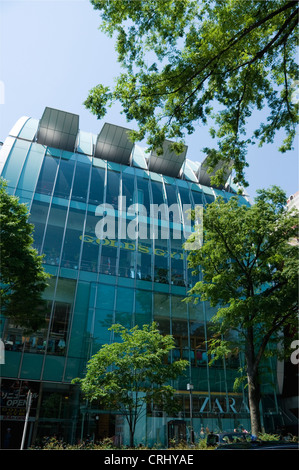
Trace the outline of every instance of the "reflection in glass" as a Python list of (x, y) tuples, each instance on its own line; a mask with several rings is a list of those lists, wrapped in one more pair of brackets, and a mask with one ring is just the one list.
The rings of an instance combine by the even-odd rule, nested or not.
[(74, 269), (78, 269), (79, 263), (81, 245), (82, 241), (83, 227), (85, 212), (73, 209), (70, 209), (67, 222), (67, 226), (65, 235), (63, 251), (62, 257), (62, 261), (61, 266)]
[(57, 197), (68, 198), (70, 195), (71, 186), (72, 182), (75, 162), (71, 160), (65, 160), (61, 159), (60, 165), (54, 191), (54, 196)]
[(171, 230), (170, 244), (171, 248), (171, 282), (173, 285), (184, 286), (186, 285), (185, 277), (184, 260), (184, 251), (182, 246), (184, 241), (181, 239), (173, 239), (173, 231)]
[(151, 182), (152, 194), (153, 200), (153, 204), (158, 204), (156, 205), (164, 204), (163, 189), (163, 184), (152, 180)]
[(74, 180), (72, 192), (72, 199), (84, 202), (86, 201), (88, 186), (90, 169), (90, 165), (82, 163), (83, 162), (77, 162), (76, 167)]
[(118, 207), (118, 200), (120, 184), (120, 176), (119, 172), (118, 172), (110, 170), (107, 173), (107, 183), (106, 204), (111, 204), (116, 210)]
[(59, 161), (57, 158), (47, 155), (44, 159), (43, 163), (38, 180), (36, 188), (36, 192), (41, 194), (52, 195), (53, 186), (55, 181)]
[(150, 291), (136, 290), (135, 303), (135, 324), (140, 327), (145, 324), (150, 324), (152, 321), (152, 292)]
[(169, 283), (169, 257), (168, 244), (168, 240), (160, 239), (159, 238), (154, 240), (154, 254), (155, 252), (154, 261), (154, 274), (155, 272), (154, 278), (155, 282), (164, 283)]
[(146, 178), (137, 178), (137, 184), (138, 192), (137, 196), (138, 200), (138, 204), (143, 204), (146, 209), (149, 218), (150, 210), (149, 187), (149, 180)]
[(44, 231), (49, 207), (48, 204), (40, 201), (34, 200), (31, 207), (30, 214), (29, 222), (34, 224), (33, 240), (34, 239), (33, 245), (38, 251), (41, 255), (41, 249)]
[(168, 294), (164, 293), (160, 293), (154, 292), (154, 321), (157, 322), (160, 332), (164, 334), (170, 334), (170, 298)]
[(92, 167), (89, 198), (89, 203), (92, 204), (98, 205), (103, 203), (104, 201), (104, 192), (105, 174), (105, 170), (102, 168)]
[(83, 237), (83, 245), (81, 263), (81, 269), (85, 271), (97, 272), (98, 268), (99, 246), (100, 246), (97, 239), (95, 235), (95, 226), (98, 221), (98, 217), (88, 212), (86, 220), (85, 233)]
[(152, 280), (152, 245), (151, 240), (138, 240), (137, 253), (137, 279), (140, 279), (150, 281)]
[(126, 211), (128, 207), (133, 204), (138, 202), (137, 201), (135, 196), (134, 179), (134, 175), (132, 174), (123, 172), (122, 177), (122, 196), (126, 198), (126, 207), (122, 209)]
[(52, 204), (50, 211), (47, 227), (46, 231), (44, 244), (42, 249), (45, 256), (45, 263), (53, 265), (58, 265), (60, 261), (60, 255), (63, 236), (67, 211), (66, 207), (59, 206), (55, 204)]

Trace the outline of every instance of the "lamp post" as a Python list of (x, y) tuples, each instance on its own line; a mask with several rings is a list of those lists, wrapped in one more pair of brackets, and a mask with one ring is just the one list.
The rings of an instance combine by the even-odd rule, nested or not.
[(26, 414), (23, 432), (20, 450), (23, 450), (24, 448), (25, 439), (26, 435), (27, 428), (29, 417), (32, 400), (32, 392), (29, 390), (27, 394), (26, 409)]
[(192, 409), (193, 411), (192, 400), (192, 391), (194, 387), (193, 384), (189, 383), (187, 385), (187, 390), (189, 390), (190, 394), (190, 443), (193, 444), (194, 442), (193, 421), (193, 416)]

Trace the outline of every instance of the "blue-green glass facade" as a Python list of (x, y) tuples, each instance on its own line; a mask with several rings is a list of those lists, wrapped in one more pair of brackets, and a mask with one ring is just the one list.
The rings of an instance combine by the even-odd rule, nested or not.
[[(167, 445), (169, 422), (178, 421), (185, 423), (187, 435), (190, 421), (190, 398), (186, 384), (193, 383), (192, 402), (195, 437), (199, 435), (201, 429), (232, 429), (239, 425), (249, 426), (249, 415), (245, 391), (234, 392), (233, 383), (242, 359), (236, 356), (209, 366), (205, 340), (209, 337), (209, 322), (215, 311), (207, 302), (189, 303), (182, 302), (191, 286), (196, 281), (187, 265), (187, 254), (182, 248), (183, 239), (175, 239), (171, 236), (166, 239), (98, 238), (95, 229), (99, 219), (96, 208), (103, 203), (111, 204), (117, 216), (115, 230), (128, 228), (132, 218), (125, 209), (136, 201), (149, 210), (150, 204), (178, 204), (203, 205), (210, 203), (220, 194), (225, 198), (231, 197), (233, 191), (219, 190), (200, 184), (196, 175), (199, 164), (186, 160), (178, 178), (149, 171), (146, 152), (136, 144), (132, 149), (129, 164), (122, 164), (95, 156), (94, 152), (97, 136), (82, 132), (78, 133), (73, 152), (38, 143), (39, 120), (23, 117), (17, 123), (2, 146), (0, 163), (1, 175), (7, 180), (8, 190), (28, 206), (31, 221), (34, 225), (34, 246), (44, 257), (45, 268), (52, 276), (45, 292), (47, 328), (29, 336), (5, 319), (1, 322), (2, 336), (5, 346), (5, 364), (0, 367), (6, 400), (2, 420), (15, 428), (15, 434), (19, 436), (20, 430), (15, 423), (22, 422), (23, 406), (21, 402), (28, 384), (34, 391), (28, 443), (39, 442), (43, 437), (55, 434), (70, 442), (75, 442), (88, 434), (100, 439), (105, 436), (116, 436), (119, 443), (128, 443), (128, 432), (122, 416), (108, 414), (105, 410), (95, 408), (81, 399), (79, 391), (71, 382), (74, 377), (82, 376), (87, 360), (104, 344), (113, 340), (109, 327), (116, 322), (128, 327), (157, 322), (162, 333), (173, 335), (177, 343), (170, 360), (181, 357), (191, 362), (186, 375), (174, 383), (182, 411), (175, 416), (168, 416), (154, 406), (148, 408), (144, 418), (137, 425), (136, 442)], [(264, 388), (269, 397), (269, 408), (277, 411), (274, 371), (265, 379)], [(126, 207), (117, 206), (117, 196), (126, 196)], [(158, 221), (150, 220), (148, 211), (146, 223), (162, 224)], [(248, 203), (241, 195), (240, 203)], [(19, 393), (17, 402), (15, 388)]]

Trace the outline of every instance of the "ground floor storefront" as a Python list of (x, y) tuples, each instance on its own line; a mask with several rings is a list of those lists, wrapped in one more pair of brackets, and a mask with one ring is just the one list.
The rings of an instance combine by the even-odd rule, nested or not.
[[(97, 407), (83, 400), (77, 387), (69, 384), (63, 384), (3, 379), (2, 383), (1, 418), (1, 449), (20, 449), (24, 431), (28, 391), (31, 390), (32, 396), (24, 443), (24, 449), (31, 446), (42, 447), (48, 439), (53, 438), (72, 444), (78, 444), (87, 440), (97, 442), (109, 437), (116, 446), (127, 446), (130, 441), (129, 429), (125, 417), (116, 412), (112, 413)], [(235, 429), (250, 431), (250, 421), (249, 410), (244, 395), (240, 393), (230, 394), (223, 393), (211, 394), (207, 392), (193, 391), (193, 393), (178, 391), (175, 398), (180, 402), (180, 411), (174, 416), (169, 416), (153, 405), (144, 409), (143, 417), (138, 421), (135, 434), (135, 445), (166, 448), (175, 442), (193, 440), (197, 442), (209, 432), (231, 431)], [(263, 425), (266, 432), (273, 432), (284, 426), (283, 415), (279, 408), (270, 408), (271, 399), (266, 397), (265, 403), (269, 403), (268, 408), (262, 411)]]

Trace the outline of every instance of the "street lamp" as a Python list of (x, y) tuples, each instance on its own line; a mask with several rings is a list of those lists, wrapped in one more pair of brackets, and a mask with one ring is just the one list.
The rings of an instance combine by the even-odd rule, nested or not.
[(194, 443), (194, 439), (193, 422), (193, 416), (192, 412), (193, 408), (192, 403), (192, 391), (194, 387), (193, 384), (189, 383), (187, 385), (187, 390), (189, 390), (190, 394), (190, 443), (192, 444)]

